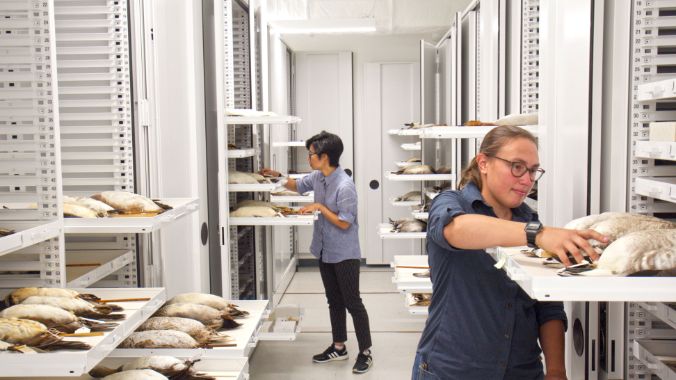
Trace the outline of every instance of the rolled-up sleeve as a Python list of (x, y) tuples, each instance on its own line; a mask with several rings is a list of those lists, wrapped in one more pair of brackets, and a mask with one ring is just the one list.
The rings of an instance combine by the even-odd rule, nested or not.
[(566, 313), (565, 315), (564, 307), (562, 302), (537, 302), (535, 305), (535, 309), (537, 321), (539, 326), (541, 326), (545, 323), (552, 320), (561, 320), (564, 324), (564, 329), (567, 330), (568, 323)]
[(338, 211), (337, 209), (338, 218), (343, 221), (347, 222), (351, 224), (355, 221), (357, 213), (357, 197), (356, 188), (353, 186), (346, 185), (348, 186), (341, 186), (337, 193), (337, 203)]
[(461, 196), (459, 192), (450, 191), (440, 193), (434, 200), (431, 205), (428, 219), (427, 238), (435, 243), (445, 249), (454, 251), (459, 250), (448, 243), (444, 236), (444, 228), (456, 217), (466, 213), (461, 204)]
[(296, 181), (296, 189), (299, 194), (303, 194), (310, 191), (314, 190), (314, 185), (316, 178), (319, 173), (318, 171), (313, 171), (313, 172), (301, 178)]

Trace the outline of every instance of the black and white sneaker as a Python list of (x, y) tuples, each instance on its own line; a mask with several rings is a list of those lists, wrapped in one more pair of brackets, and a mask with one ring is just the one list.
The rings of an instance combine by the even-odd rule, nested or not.
[(365, 373), (369, 370), (373, 363), (372, 357), (370, 354), (366, 355), (362, 353), (359, 353), (355, 363), (353, 367), (353, 373), (360, 374)]
[(342, 360), (346, 360), (348, 357), (347, 349), (344, 346), (342, 350), (337, 350), (333, 344), (327, 348), (323, 353), (319, 354), (313, 356), (313, 363), (324, 363), (332, 361)]

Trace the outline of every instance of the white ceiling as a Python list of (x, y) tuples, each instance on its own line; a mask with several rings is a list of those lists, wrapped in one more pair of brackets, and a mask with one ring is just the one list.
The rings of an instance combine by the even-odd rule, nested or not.
[(382, 35), (404, 34), (409, 35), (424, 35), (426, 40), (435, 41), (442, 37), (450, 26), (454, 14), (465, 9), (471, 0), (267, 0), (267, 13), (269, 20), (300, 20), (306, 20), (313, 23), (324, 20), (330, 20), (335, 23), (341, 20), (361, 20), (368, 19), (375, 20), (376, 30), (375, 34)]

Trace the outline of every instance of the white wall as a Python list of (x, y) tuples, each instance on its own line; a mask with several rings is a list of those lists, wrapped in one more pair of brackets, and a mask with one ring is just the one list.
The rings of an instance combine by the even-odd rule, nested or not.
[[(209, 290), (208, 247), (201, 244), (200, 235), (201, 224), (207, 221), (207, 211), (205, 133), (205, 107), (204, 103), (201, 8), (201, 1), (163, 0), (154, 2), (155, 83), (157, 128), (158, 186), (153, 195), (164, 197), (197, 198), (201, 200), (200, 210), (171, 224), (161, 230), (161, 248), (164, 260), (164, 285), (169, 296), (180, 292)], [(216, 238), (218, 226), (210, 226), (211, 238)]]
[(359, 200), (360, 232), (360, 239), (362, 250), (366, 247), (365, 233), (375, 234), (375, 231), (367, 231), (365, 200), (369, 179), (362, 174), (369, 163), (369, 148), (371, 144), (364, 136), (368, 128), (380, 128), (380, 126), (373, 126), (365, 125), (363, 115), (364, 74), (365, 62), (400, 62), (404, 61), (419, 62), (419, 50), (421, 35), (368, 36), (364, 35), (317, 35), (313, 36), (301, 35), (289, 35), (283, 37), (284, 42), (295, 52), (304, 51), (353, 51), (354, 133), (354, 171)]

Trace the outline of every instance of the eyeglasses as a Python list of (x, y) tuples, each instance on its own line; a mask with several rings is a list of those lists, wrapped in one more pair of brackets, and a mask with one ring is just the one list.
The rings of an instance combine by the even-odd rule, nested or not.
[(308, 151), (308, 158), (311, 158), (312, 155), (316, 155), (317, 154), (316, 152)]
[(515, 161), (511, 161), (495, 156), (490, 156), (488, 157), (496, 158), (507, 163), (511, 165), (511, 174), (515, 177), (519, 178), (528, 172), (530, 177), (533, 181), (538, 181), (542, 176), (545, 172), (545, 170), (539, 167), (529, 168), (523, 162)]

